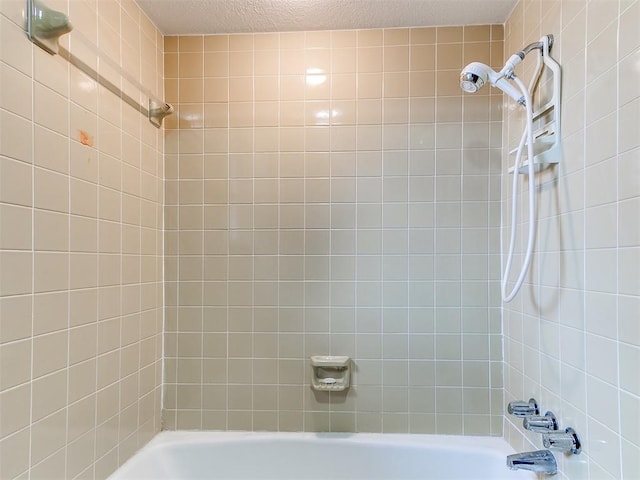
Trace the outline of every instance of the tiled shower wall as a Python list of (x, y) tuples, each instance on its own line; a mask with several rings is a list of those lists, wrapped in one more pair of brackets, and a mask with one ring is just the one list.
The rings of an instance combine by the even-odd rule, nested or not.
[[(166, 344), (164, 426), (170, 429), (209, 429), (459, 433), (500, 435), (502, 431), (502, 348), (498, 289), (502, 96), (488, 88), (476, 95), (462, 95), (458, 79), (461, 67), (472, 60), (502, 66), (503, 26), (458, 27), (174, 37), (165, 37), (166, 98), (177, 106), (178, 114), (166, 123)], [(353, 385), (349, 392), (329, 394), (311, 391), (308, 357), (314, 354), (348, 355), (354, 359)]]
[[(544, 410), (554, 410), (564, 427), (573, 426), (583, 438), (583, 455), (567, 457), (558, 454), (563, 478), (640, 479), (640, 331), (638, 327), (640, 316), (640, 154), (640, 87), (640, 36), (638, 28), (640, 4), (637, 0), (520, 2), (506, 25), (505, 56), (551, 32), (557, 39), (552, 53), (560, 60), (563, 70), (563, 127), (564, 155), (559, 166), (539, 176), (537, 248), (530, 275), (518, 298), (504, 309), (506, 388), (507, 401), (535, 396)], [(519, 451), (541, 448), (540, 435), (522, 431), (521, 422), (506, 417), (505, 435)], [(521, 114), (514, 108), (505, 118), (505, 150), (513, 148), (521, 132)], [(510, 187), (505, 183), (505, 199)]]
[[(59, 56), (51, 56), (30, 42), (23, 30), (25, 1), (1, 0), (0, 9), (0, 478), (105, 478), (160, 429), (160, 396), (162, 340), (162, 132), (152, 127), (144, 117)], [(78, 31), (152, 91), (162, 93), (162, 37), (132, 0), (82, 1), (47, 1), (50, 7), (68, 13), (75, 30), (61, 41), (94, 68), (98, 63)], [(139, 94), (101, 61), (99, 72), (131, 94)]]

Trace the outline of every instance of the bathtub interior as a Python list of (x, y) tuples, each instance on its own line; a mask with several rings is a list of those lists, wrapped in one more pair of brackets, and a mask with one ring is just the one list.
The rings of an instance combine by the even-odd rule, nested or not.
[(461, 480), (534, 479), (528, 472), (512, 472), (505, 466), (505, 456), (514, 452), (502, 439), (491, 437), (479, 437), (473, 438), (424, 435), (311, 434), (268, 434), (237, 432), (163, 432), (111, 476), (109, 480), (142, 479), (270, 479), (289, 479), (304, 480), (337, 479), (406, 480), (410, 479), (439, 480)]

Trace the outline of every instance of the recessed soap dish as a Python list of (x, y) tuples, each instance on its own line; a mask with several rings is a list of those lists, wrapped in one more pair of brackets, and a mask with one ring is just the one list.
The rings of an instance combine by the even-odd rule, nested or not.
[(350, 387), (350, 381), (351, 359), (347, 356), (323, 356), (319, 355), (310, 357), (313, 374), (312, 379), (312, 388), (316, 390), (327, 391), (343, 391)]

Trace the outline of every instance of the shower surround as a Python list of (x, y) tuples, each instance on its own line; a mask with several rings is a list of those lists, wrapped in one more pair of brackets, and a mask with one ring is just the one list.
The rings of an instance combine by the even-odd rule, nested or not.
[[(504, 307), (505, 377), (506, 401), (536, 397), (544, 410), (551, 410), (562, 420), (561, 427), (573, 426), (582, 437), (583, 454), (570, 456), (557, 455), (560, 470), (569, 479), (601, 478), (640, 479), (640, 328), (640, 223), (640, 136), (638, 128), (640, 115), (640, 36), (638, 32), (640, 1), (595, 0), (560, 2), (520, 2), (505, 25), (505, 51), (514, 51), (550, 32), (556, 40), (552, 55), (560, 61), (563, 71), (562, 123), (564, 156), (556, 168), (539, 176), (537, 244), (530, 272), (517, 298)], [(507, 153), (517, 145), (522, 128), (523, 114), (515, 109), (505, 112), (503, 201), (507, 210), (512, 178), (505, 171), (514, 158)], [(521, 422), (507, 415), (504, 435), (519, 452), (543, 447), (539, 435), (522, 430)], [(523, 221), (519, 235), (526, 239), (527, 222)], [(520, 216), (526, 220), (526, 198)], [(530, 74), (532, 63), (519, 69)]]
[[(0, 315), (0, 478), (105, 478), (160, 430), (163, 293), (162, 286), (163, 134), (137, 112), (59, 56), (52, 56), (32, 44), (24, 33), (24, 1), (4, 0), (0, 1)], [(163, 92), (162, 36), (133, 1), (87, 3), (78, 1), (56, 2), (54, 6), (68, 13), (76, 30), (63, 39), (69, 50), (96, 68), (98, 59), (74, 34), (80, 32), (155, 94)], [(100, 63), (99, 72), (117, 85), (125, 82), (120, 76)]]
[[(105, 478), (160, 429), (163, 330), (166, 334), (165, 428), (398, 431), (501, 434), (519, 451), (541, 448), (540, 439), (503, 414), (501, 342), (504, 338), (504, 396), (508, 400), (535, 398), (582, 434), (584, 452), (569, 459), (557, 455), (562, 478), (640, 478), (640, 413), (639, 247), (640, 151), (637, 127), (640, 114), (638, 0), (528, 0), (520, 2), (505, 23), (504, 47), (510, 53), (550, 32), (557, 39), (553, 54), (563, 65), (564, 160), (554, 173), (540, 176), (538, 247), (531, 274), (518, 298), (503, 309), (499, 302), (499, 201), (509, 196), (508, 176), (500, 194), (500, 173), (523, 125), (518, 110), (501, 111), (503, 95), (489, 91), (464, 97), (457, 86), (460, 68), (472, 59), (502, 67), (503, 27), (466, 27), (164, 38), (132, 0), (46, 2), (70, 15), (73, 26), (161, 98), (167, 62), (166, 96), (181, 110), (161, 132), (68, 64), (30, 44), (23, 30), (24, 0), (0, 0), (0, 478)], [(347, 396), (315, 397), (308, 389), (307, 355), (322, 350), (354, 357), (357, 367), (354, 387)], [(76, 43), (73, 32), (62, 40), (93, 66), (97, 60)], [(166, 224), (166, 284), (162, 284), (163, 212)]]
[[(474, 59), (499, 68), (503, 62), (503, 26), (486, 26), (165, 37), (165, 92), (178, 113), (166, 122), (165, 258), (166, 290), (164, 427), (171, 429), (278, 430), (502, 434), (502, 357), (499, 286), (499, 245), (502, 94), (488, 89), (475, 96), (463, 95), (458, 86), (460, 68)], [(348, 355), (356, 361), (352, 388), (346, 394), (311, 391), (308, 356), (318, 354)]]

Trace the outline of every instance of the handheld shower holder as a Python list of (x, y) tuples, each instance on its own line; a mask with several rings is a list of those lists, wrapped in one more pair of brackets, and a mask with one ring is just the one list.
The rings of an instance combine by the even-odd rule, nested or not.
[[(533, 134), (533, 159), (528, 158), (519, 164), (509, 168), (509, 173), (516, 173), (528, 174), (528, 163), (533, 162), (534, 171), (539, 171), (549, 166), (559, 163), (562, 157), (561, 140), (561, 68), (557, 61), (551, 57), (550, 52), (555, 40), (551, 33), (542, 37), (539, 41), (526, 46), (519, 53), (525, 55), (534, 50), (539, 49), (540, 53), (532, 81), (529, 88), (533, 89), (537, 84), (542, 72), (545, 67), (552, 72), (552, 92), (551, 99), (533, 112), (532, 123), (538, 120), (539, 124)], [(515, 148), (509, 152), (512, 156), (519, 150)]]

